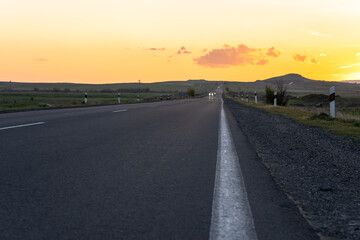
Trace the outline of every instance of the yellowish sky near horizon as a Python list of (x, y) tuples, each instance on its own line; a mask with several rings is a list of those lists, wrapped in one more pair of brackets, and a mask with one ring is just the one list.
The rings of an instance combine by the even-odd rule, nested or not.
[(124, 1), (120, 0), (31, 0), (0, 0), (0, 81), (105, 83), (142, 81), (143, 82), (196, 79), (243, 81), (253, 81), (290, 73), (299, 73), (309, 78), (323, 80), (360, 80), (360, 0), (297, 0), (293, 1), (277, 0), (255, 0), (251, 1), (229, 0), (174, 0), (170, 1), (160, 0), (149, 1), (143, 0)]

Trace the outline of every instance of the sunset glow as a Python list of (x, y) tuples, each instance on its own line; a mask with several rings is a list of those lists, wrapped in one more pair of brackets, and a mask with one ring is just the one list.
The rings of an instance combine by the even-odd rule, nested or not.
[(1, 0), (0, 5), (0, 81), (37, 82), (65, 82), (98, 83), (133, 82), (140, 80), (144, 82), (196, 79), (242, 81), (253, 81), (290, 73), (297, 73), (312, 79), (337, 81), (342, 80), (360, 80), (360, 2), (356, 0), (298, 0), (294, 1), (270, 0), (239, 1), (235, 0), (175, 0), (171, 1), (159, 0), (150, 1), (142, 0), (123, 1), (105, 0), (52, 1), (48, 0)]

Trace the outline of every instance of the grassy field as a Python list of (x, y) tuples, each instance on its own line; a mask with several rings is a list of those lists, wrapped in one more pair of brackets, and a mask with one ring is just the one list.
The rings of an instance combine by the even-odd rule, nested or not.
[(42, 91), (49, 92), (69, 91), (74, 92), (105, 92), (116, 91), (125, 92), (130, 90), (133, 91), (140, 90), (142, 91), (166, 93), (171, 92), (186, 92), (189, 88), (193, 88), (196, 92), (201, 93), (210, 91), (218, 86), (218, 82), (205, 81), (199, 80), (191, 80), (187, 81), (173, 81), (169, 82), (147, 83), (129, 83), (107, 84), (86, 84), (64, 83), (31, 83), (9, 82), (0, 82), (0, 92), (11, 92), (15, 91), (34, 92)]
[[(247, 103), (243, 101), (239, 100), (234, 100), (240, 103), (251, 107), (255, 107), (266, 111), (272, 114), (280, 115), (288, 117), (294, 120), (304, 124), (320, 127), (331, 131), (337, 134), (342, 135), (346, 135), (352, 137), (353, 139), (360, 140), (360, 121), (353, 119), (346, 119), (338, 118), (332, 119), (326, 114), (322, 113), (318, 114), (314, 114), (313, 112), (304, 110), (286, 107), (281, 107), (279, 106), (275, 108), (271, 105), (260, 104), (256, 104), (252, 102)], [(354, 111), (357, 115), (360, 111)]]
[[(311, 94), (318, 94), (329, 95), (329, 90), (333, 85), (336, 89), (336, 95), (343, 97), (352, 97), (359, 98), (360, 94), (360, 84), (353, 84), (337, 82), (315, 81), (307, 80), (303, 83), (300, 78), (300, 81), (294, 81), (286, 85), (289, 94), (295, 97), (300, 97)], [(270, 79), (264, 81), (248, 82), (226, 82), (224, 85), (225, 89), (227, 87), (231, 93), (232, 92), (238, 95), (239, 93), (253, 95), (254, 91), (257, 91), (258, 95), (263, 95), (265, 91), (265, 86), (269, 86), (276, 89), (276, 83), (273, 81), (267, 81)], [(285, 76), (282, 78), (285, 82), (289, 82), (288, 77), (289, 76)]]
[(196, 97), (200, 97), (206, 95), (218, 86), (218, 82), (196, 81), (184, 81), (180, 82), (171, 82), (144, 84), (133, 83), (117, 84), (81, 84), (59, 83), (26, 83), (0, 82), (0, 111), (28, 109), (35, 109), (59, 107), (84, 106), (84, 91), (88, 93), (88, 105), (116, 104), (118, 100), (117, 92), (121, 93), (121, 103), (126, 103), (137, 102), (137, 95), (140, 94), (140, 102), (167, 100), (184, 98), (178, 94), (186, 92), (189, 88), (195, 89)]
[(354, 110), (347, 109), (343, 110), (339, 110), (339, 112), (345, 115), (348, 115), (360, 117), (360, 110)]
[[(21, 93), (13, 92), (8, 93), (0, 93), (0, 111), (8, 110), (31, 109), (43, 108), (58, 107), (80, 106), (84, 106), (84, 93), (75, 93), (71, 92), (67, 93), (59, 92), (19, 92)], [(117, 98), (117, 94), (109, 93), (88, 93), (88, 101), (87, 105), (117, 104), (118, 99)], [(128, 103), (137, 101), (137, 94), (131, 93), (121, 94), (121, 103)], [(154, 101), (159, 100), (159, 94), (153, 93), (146, 93), (140, 95), (140, 101)], [(162, 98), (167, 100), (167, 95)]]

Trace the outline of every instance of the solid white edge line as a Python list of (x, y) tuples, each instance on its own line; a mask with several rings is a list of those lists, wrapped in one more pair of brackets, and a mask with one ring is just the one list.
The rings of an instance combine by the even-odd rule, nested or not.
[(217, 161), (212, 212), (212, 215), (209, 239), (232, 239), (257, 240), (257, 237), (254, 223), (248, 199), (238, 157), (227, 121), (223, 105), (223, 100), (222, 100), (220, 117)]
[(31, 123), (27, 124), (17, 125), (5, 127), (0, 128), (0, 131), (3, 130), (11, 129), (16, 128), (31, 126), (43, 124), (46, 122), (37, 122), (35, 123)]
[(126, 109), (122, 109), (113, 111), (115, 113), (120, 112), (124, 112), (128, 110)]

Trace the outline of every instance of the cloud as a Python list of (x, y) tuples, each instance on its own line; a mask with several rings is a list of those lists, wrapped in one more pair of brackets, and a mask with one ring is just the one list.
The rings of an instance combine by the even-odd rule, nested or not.
[(319, 64), (320, 62), (320, 61), (313, 57), (313, 58), (310, 59), (310, 63), (313, 64)]
[(203, 49), (202, 52), (207, 52), (207, 49)]
[(48, 59), (42, 58), (35, 58), (34, 61), (48, 61)]
[(294, 54), (293, 57), (294, 60), (296, 61), (305, 62), (305, 60), (309, 59), (309, 61), (307, 61), (308, 64), (320, 64), (320, 59), (319, 61), (316, 57), (312, 56), (298, 54)]
[(145, 50), (156, 51), (163, 51), (166, 49), (164, 48), (149, 48)]
[(327, 56), (327, 54), (323, 51), (325, 50), (321, 50), (320, 56), (323, 57)]
[(318, 37), (330, 38), (333, 37), (333, 36), (329, 34), (325, 34), (318, 31), (310, 30), (309, 30), (306, 32), (310, 35)]
[(269, 56), (277, 57), (280, 56), (281, 52), (274, 49), (276, 48), (272, 47), (268, 49), (266, 55)]
[(339, 68), (341, 69), (350, 68), (353, 66), (340, 66)]
[(187, 50), (186, 49), (183, 45), (177, 52), (176, 54), (190, 54), (193, 53)]
[(355, 56), (359, 58), (360, 60), (360, 52), (358, 52)]
[(299, 61), (304, 62), (306, 60), (307, 56), (305, 55), (295, 54), (294, 56), (293, 54), (293, 58), (295, 61)]
[(194, 62), (198, 64), (206, 67), (217, 68), (226, 68), (230, 66), (258, 65), (264, 65), (269, 63), (268, 56), (277, 57), (280, 55), (280, 52), (275, 50), (275, 48), (269, 48), (265, 53), (265, 49), (250, 48), (244, 44), (241, 44), (235, 47), (225, 44), (222, 48), (218, 49), (214, 49), (208, 52), (207, 54), (194, 59)]
[(270, 61), (267, 59), (259, 59), (256, 63), (256, 65), (264, 65), (268, 63)]

